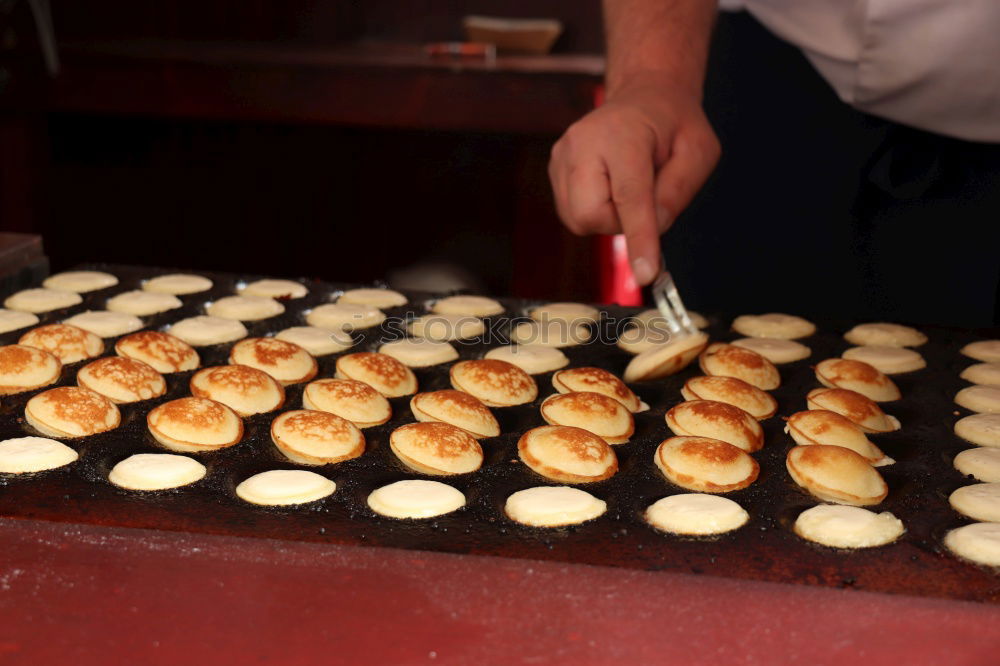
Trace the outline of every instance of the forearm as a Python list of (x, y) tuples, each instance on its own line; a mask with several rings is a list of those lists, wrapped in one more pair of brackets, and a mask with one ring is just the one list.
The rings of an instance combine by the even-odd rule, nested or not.
[(702, 91), (709, 40), (717, 9), (717, 0), (603, 0), (608, 62), (606, 79), (609, 99), (613, 99), (620, 90), (650, 81), (659, 81), (690, 90), (699, 97)]

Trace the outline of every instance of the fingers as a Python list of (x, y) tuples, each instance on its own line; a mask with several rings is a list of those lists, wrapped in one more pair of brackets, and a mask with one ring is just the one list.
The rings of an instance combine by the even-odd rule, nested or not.
[(552, 184), (558, 214), (567, 228), (577, 235), (619, 233), (621, 229), (612, 202), (607, 170), (598, 152), (594, 151), (581, 155), (573, 151), (573, 145), (581, 143), (565, 135), (553, 148), (549, 166), (549, 177)]
[(654, 204), (654, 184), (653, 141), (648, 146), (619, 144), (606, 157), (612, 199), (622, 231), (625, 236), (634, 277), (641, 286), (652, 282), (658, 272), (660, 257), (659, 239), (660, 231), (657, 222)]
[(670, 157), (657, 173), (655, 191), (661, 233), (669, 227), (678, 214), (688, 206), (695, 195), (705, 182), (717, 164), (720, 154), (719, 142), (709, 128), (702, 132), (679, 133), (675, 137)]

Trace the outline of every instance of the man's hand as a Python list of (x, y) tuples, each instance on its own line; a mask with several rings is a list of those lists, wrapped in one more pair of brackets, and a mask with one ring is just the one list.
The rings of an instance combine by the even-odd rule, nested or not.
[(634, 276), (639, 284), (646, 285), (657, 276), (660, 260), (659, 237), (689, 203), (715, 167), (720, 155), (719, 143), (701, 108), (700, 91), (675, 85), (659, 76), (652, 75), (618, 88), (612, 99), (571, 126), (553, 147), (549, 167), (549, 173), (559, 214), (566, 227), (578, 235), (625, 233)]

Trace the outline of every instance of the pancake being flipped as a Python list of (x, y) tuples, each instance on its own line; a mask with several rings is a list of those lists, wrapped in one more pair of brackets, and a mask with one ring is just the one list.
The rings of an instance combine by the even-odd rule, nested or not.
[(758, 421), (751, 415), (738, 407), (722, 402), (706, 400), (695, 400), (680, 403), (669, 410), (665, 416), (666, 424), (675, 435), (700, 437), (721, 440), (748, 452), (753, 452), (762, 448), (764, 443), (764, 432)]
[(876, 402), (861, 394), (847, 389), (831, 388), (817, 388), (809, 392), (807, 396), (807, 409), (819, 409), (835, 412), (845, 417), (859, 427), (862, 431), (870, 433), (882, 433), (897, 430), (901, 427), (900, 422), (893, 416), (888, 415), (880, 408)]
[(118, 340), (114, 348), (118, 355), (144, 362), (159, 372), (167, 374), (195, 369), (200, 365), (200, 359), (196, 351), (185, 342), (169, 334), (156, 331), (142, 331), (124, 337)]
[(531, 377), (517, 366), (503, 361), (485, 359), (461, 361), (453, 365), (450, 369), (451, 384), (456, 389), (471, 394), (490, 407), (502, 407), (518, 405), (533, 402), (537, 396), (537, 385)]
[(729, 404), (736, 406), (750, 414), (758, 421), (768, 419), (776, 413), (778, 405), (776, 400), (766, 392), (739, 379), (730, 377), (699, 376), (689, 379), (684, 385), (681, 390), (682, 397), (686, 400), (712, 400)]
[(303, 393), (303, 406), (308, 409), (330, 412), (350, 421), (361, 429), (386, 423), (391, 417), (391, 406), (384, 396), (364, 382), (347, 379), (319, 379), (308, 384)]
[(300, 464), (315, 465), (331, 464), (358, 457), (363, 454), (365, 447), (365, 437), (355, 425), (347, 420), (328, 412), (309, 410), (294, 410), (282, 414), (273, 420), (271, 426), (271, 438), (276, 447), (289, 459)]
[(186, 397), (164, 403), (151, 410), (147, 416), (147, 426), (150, 432), (159, 443), (171, 450), (185, 452), (209, 451), (229, 447), (239, 442), (243, 435), (243, 424), (239, 417), (226, 405), (212, 400), (196, 397)]
[(579, 392), (596, 392), (612, 398), (624, 405), (629, 411), (635, 413), (649, 409), (626, 384), (613, 374), (603, 369), (595, 367), (578, 367), (559, 371), (554, 374), (552, 380), (553, 387), (560, 393)]
[(792, 479), (809, 493), (823, 501), (857, 506), (874, 505), (883, 501), (888, 493), (888, 488), (881, 476), (867, 461), (864, 457), (852, 450), (838, 446), (812, 445), (793, 447), (787, 454), (786, 467)]
[(857, 453), (874, 466), (884, 466), (896, 462), (887, 456), (865, 436), (864, 432), (855, 424), (845, 417), (832, 411), (820, 410), (810, 410), (796, 413), (787, 419), (785, 430), (799, 446), (820, 445), (841, 446)]
[(284, 390), (280, 383), (263, 371), (248, 366), (238, 365), (226, 365), (205, 368), (192, 375), (190, 382), (190, 390), (193, 396), (210, 399), (228, 406), (241, 416), (270, 412), (279, 408), (284, 404), (285, 396)]
[(340, 357), (336, 362), (336, 378), (352, 379), (364, 382), (388, 398), (410, 395), (417, 392), (417, 379), (409, 368), (389, 355), (373, 352), (359, 352)]
[(861, 394), (877, 402), (895, 401), (901, 398), (901, 394), (897, 386), (884, 374), (872, 366), (864, 362), (846, 359), (833, 358), (820, 362), (815, 369), (815, 374), (819, 382), (827, 387), (848, 389)]
[(534, 428), (524, 433), (518, 441), (518, 453), (522, 461), (534, 471), (547, 478), (566, 483), (586, 483), (604, 480), (614, 475), (618, 469), (617, 457), (605, 440), (586, 430), (571, 426), (552, 425)]
[(81, 368), (77, 374), (77, 384), (103, 395), (116, 404), (136, 402), (162, 396), (166, 391), (166, 383), (162, 375), (150, 366), (140, 361), (124, 357), (114, 356), (101, 358), (93, 361)]
[(58, 358), (46, 351), (25, 345), (0, 345), (0, 395), (14, 394), (47, 386), (57, 381), (61, 373), (62, 365)]
[(82, 270), (83, 271), (70, 271), (54, 274), (44, 280), (43, 287), (51, 289), (80, 293), (84, 293), (106, 288), (117, 285), (119, 281), (117, 277), (107, 272)]
[(622, 444), (627, 442), (634, 432), (634, 423), (631, 412), (619, 401), (602, 394), (593, 392), (571, 392), (569, 393), (558, 393), (548, 397), (541, 405), (540, 410), (545, 421), (551, 425), (571, 426), (584, 429), (602, 438), (609, 444)]
[(493, 414), (481, 401), (469, 394), (458, 390), (447, 389), (433, 392), (416, 394), (410, 401), (410, 408), (415, 418), (422, 422), (434, 421), (447, 423), (465, 430), (477, 439), (499, 436), (500, 426)]
[(780, 374), (774, 365), (760, 354), (747, 349), (724, 343), (713, 343), (706, 348), (699, 357), (699, 364), (705, 375), (735, 377), (763, 390), (772, 390), (780, 387)]
[(708, 343), (708, 336), (702, 332), (694, 335), (676, 338), (664, 344), (655, 346), (635, 356), (627, 366), (623, 377), (626, 382), (645, 381), (653, 380), (675, 374), (688, 366), (705, 348)]
[(725, 493), (745, 488), (755, 481), (759, 473), (759, 465), (748, 453), (729, 443), (710, 438), (678, 436), (670, 438), (661, 442), (654, 455), (654, 462), (667, 479), (675, 485), (691, 490), (708, 493)]
[(36, 395), (29, 400), (24, 409), (24, 416), (29, 425), (48, 437), (65, 438), (73, 438), (89, 436), (117, 428), (121, 421), (121, 416), (116, 406), (103, 396), (87, 389), (78, 387), (60, 387), (45, 391)]
[(392, 432), (389, 439), (391, 449), (405, 465), (421, 473), (433, 475), (450, 475), (471, 473), (479, 469), (483, 461), (483, 452), (478, 442), (467, 432), (449, 424), (438, 422), (422, 422), (401, 426)]
[[(626, 352), (636, 355), (658, 346), (668, 343), (672, 336), (667, 322), (658, 309), (654, 308), (642, 312), (631, 319), (618, 338), (617, 345)], [(688, 314), (694, 326), (699, 329), (708, 328), (708, 322), (702, 315), (689, 310)]]
[(247, 338), (236, 343), (232, 348), (229, 355), (229, 364), (249, 366), (267, 373), (284, 385), (288, 385), (308, 381), (316, 375), (318, 368), (317, 362), (306, 350), (295, 344), (273, 338)]
[(30, 330), (21, 336), (18, 344), (43, 350), (57, 357), (63, 364), (67, 364), (98, 356), (104, 351), (104, 344), (100, 337), (78, 327), (67, 324), (48, 324)]

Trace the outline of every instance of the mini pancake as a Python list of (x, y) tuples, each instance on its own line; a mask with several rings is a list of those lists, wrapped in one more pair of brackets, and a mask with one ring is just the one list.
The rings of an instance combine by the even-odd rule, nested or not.
[[(642, 326), (667, 328), (666, 320), (658, 308), (650, 308), (632, 317), (631, 322), (637, 326)], [(699, 329), (706, 329), (709, 325), (708, 320), (702, 315), (692, 310), (688, 310), (688, 314), (691, 321), (694, 326)]]
[(996, 523), (1000, 522), (1000, 483), (980, 483), (957, 488), (949, 497), (949, 502), (956, 511), (977, 521)]
[(852, 450), (860, 455), (873, 466), (883, 466), (896, 462), (887, 456), (865, 436), (864, 432), (855, 424), (845, 417), (832, 411), (820, 410), (811, 410), (795, 413), (787, 419), (785, 430), (799, 446), (820, 445), (839, 446)]
[(540, 412), (545, 421), (551, 425), (571, 426), (581, 428), (599, 436), (609, 444), (622, 444), (627, 442), (634, 432), (634, 422), (631, 412), (619, 401), (600, 393), (590, 392), (571, 392), (569, 393), (558, 393), (548, 397), (541, 405)]
[(735, 339), (731, 344), (735, 346), (750, 350), (759, 354), (774, 364), (784, 364), (802, 360), (811, 356), (812, 350), (807, 346), (793, 340), (788, 340), (769, 338), (751, 338)]
[(85, 293), (117, 285), (119, 281), (117, 277), (109, 273), (97, 271), (69, 271), (51, 275), (43, 281), (43, 287), (58, 290), (80, 293)]
[(336, 489), (336, 484), (327, 478), (313, 472), (302, 470), (270, 470), (250, 477), (239, 484), (236, 488), (237, 497), (254, 504), (272, 506), (287, 506), (314, 502), (333, 494)]
[(454, 361), (460, 356), (450, 343), (422, 338), (405, 338), (383, 344), (378, 351), (394, 358), (408, 367), (428, 367)]
[(5, 333), (37, 324), (40, 321), (36, 314), (16, 310), (0, 309), (0, 333)]
[(276, 316), (283, 313), (285, 309), (283, 305), (274, 299), (266, 297), (238, 295), (224, 297), (207, 305), (206, 314), (210, 316), (242, 321), (256, 321)]
[(675, 435), (709, 438), (724, 441), (748, 452), (755, 452), (764, 446), (764, 431), (755, 418), (738, 407), (723, 402), (704, 400), (695, 400), (680, 403), (669, 410), (665, 416), (666, 424)]
[(597, 518), (606, 512), (608, 506), (605, 502), (582, 490), (566, 486), (541, 486), (518, 491), (509, 496), (504, 507), (505, 514), (513, 521), (535, 527), (558, 527), (582, 523)]
[(10, 296), (4, 302), (4, 307), (13, 310), (31, 313), (43, 313), (59, 309), (67, 308), (82, 302), (80, 295), (74, 292), (65, 291), (43, 288), (36, 288), (20, 291)]
[(819, 499), (828, 502), (858, 506), (874, 505), (883, 501), (888, 493), (888, 488), (881, 476), (867, 461), (864, 457), (854, 451), (840, 446), (811, 445), (793, 447), (787, 454), (786, 467), (792, 479), (801, 487)]
[(268, 374), (258, 369), (242, 365), (224, 365), (205, 368), (194, 374), (190, 381), (190, 390), (193, 396), (205, 398), (224, 404), (241, 416), (246, 416), (273, 411), (284, 405), (285, 395), (282, 385)]
[(118, 312), (102, 311), (85, 311), (64, 320), (65, 324), (79, 327), (103, 338), (116, 337), (137, 331), (143, 327), (142, 320), (133, 315)]
[(973, 477), (982, 482), (1000, 482), (1000, 449), (984, 447), (962, 451), (956, 456), (953, 462), (955, 468), (964, 475)]
[(869, 510), (854, 506), (830, 505), (819, 505), (806, 510), (799, 515), (794, 525), (794, 532), (804, 539), (835, 548), (854, 549), (882, 546), (896, 541), (906, 531), (903, 523), (890, 512), (875, 513)]
[(171, 325), (166, 331), (172, 335), (193, 346), (206, 346), (230, 342), (241, 339), (247, 336), (248, 332), (245, 326), (240, 322), (235, 320), (211, 316), (197, 316), (181, 320)]
[(398, 397), (417, 393), (417, 379), (409, 368), (389, 355), (372, 352), (359, 352), (340, 357), (336, 362), (336, 378), (352, 379), (364, 382), (387, 398)]
[(540, 322), (553, 321), (581, 324), (599, 321), (601, 314), (598, 309), (585, 304), (568, 302), (561, 302), (557, 303), (550, 303), (530, 309), (529, 316), (533, 319)]
[(655, 528), (664, 532), (683, 535), (702, 536), (720, 534), (737, 529), (748, 521), (749, 515), (739, 504), (729, 499), (715, 495), (696, 493), (684, 493), (663, 498), (654, 503), (647, 508), (644, 515), (646, 522)]
[(149, 316), (181, 307), (183, 303), (174, 295), (137, 290), (120, 293), (106, 301), (106, 307), (108, 311), (138, 316)]
[(627, 366), (623, 377), (625, 382), (646, 381), (658, 379), (675, 374), (688, 366), (705, 348), (708, 343), (708, 336), (702, 332), (694, 335), (673, 339), (667, 343), (653, 347), (639, 354), (632, 359)]
[(167, 374), (195, 369), (200, 365), (200, 359), (196, 351), (189, 345), (175, 336), (157, 331), (142, 331), (124, 337), (118, 340), (114, 348), (118, 355), (141, 361), (149, 365), (159, 372)]
[(304, 389), (302, 401), (304, 408), (332, 413), (350, 421), (361, 429), (386, 423), (391, 417), (391, 406), (384, 396), (364, 382), (347, 379), (321, 379), (309, 383)]
[(586, 391), (599, 393), (612, 398), (623, 404), (632, 413), (643, 411), (648, 408), (630, 388), (616, 376), (606, 370), (595, 367), (578, 367), (560, 371), (554, 374), (552, 380), (553, 387), (560, 393)]
[(403, 306), (408, 302), (406, 296), (394, 290), (378, 288), (358, 288), (344, 291), (335, 302), (339, 303), (363, 305), (382, 309)]
[(652, 348), (666, 344), (673, 338), (667, 327), (657, 326), (630, 325), (621, 333), (616, 342), (618, 347), (630, 354), (637, 355)]
[(851, 390), (861, 394), (877, 402), (885, 402), (898, 400), (902, 397), (899, 389), (887, 376), (869, 364), (859, 361), (847, 359), (832, 358), (820, 362), (815, 368), (816, 377), (821, 384), (830, 388), (841, 388)]
[(117, 404), (137, 402), (160, 396), (166, 392), (166, 383), (162, 375), (150, 366), (140, 361), (120, 356), (112, 356), (95, 360), (82, 367), (77, 374), (77, 382), (79, 386), (95, 391)]
[(48, 386), (59, 379), (63, 365), (58, 358), (47, 351), (24, 345), (0, 345), (0, 395), (9, 395)]
[(308, 289), (302, 284), (293, 280), (279, 279), (262, 279), (238, 286), (238, 292), (242, 295), (263, 297), (277, 299), (294, 299), (301, 298), (307, 295)]
[(59, 387), (37, 394), (28, 401), (24, 409), (24, 416), (29, 425), (46, 436), (61, 438), (72, 438), (89, 436), (117, 428), (121, 421), (121, 416), (116, 406), (103, 396), (87, 389), (78, 387)]
[(988, 447), (1000, 447), (1000, 414), (975, 414), (961, 419), (954, 425), (954, 431), (957, 436), (971, 443)]
[(884, 346), (877, 346), (873, 345), (848, 348), (842, 355), (842, 358), (864, 362), (886, 374), (901, 374), (916, 371), (926, 367), (926, 363), (922, 356), (914, 350), (900, 347)]
[(450, 379), (453, 387), (474, 396), (490, 407), (504, 407), (530, 403), (536, 399), (538, 391), (536, 382), (525, 372), (515, 365), (497, 360), (482, 359), (461, 361), (450, 367)]
[(951, 552), (960, 557), (978, 564), (995, 567), (1000, 567), (1000, 524), (994, 523), (975, 523), (952, 530), (947, 533), (944, 540), (944, 544)]
[(592, 334), (590, 330), (586, 325), (567, 322), (562, 320), (553, 320), (544, 322), (534, 321), (520, 321), (511, 332), (511, 340), (516, 343), (524, 345), (538, 345), (558, 348), (576, 346), (590, 341)]
[(294, 410), (282, 414), (273, 420), (270, 431), (272, 440), (277, 448), (288, 458), (294, 462), (309, 465), (320, 465), (340, 462), (361, 456), (365, 449), (365, 437), (353, 423), (332, 413), (312, 410)]
[(292, 343), (272, 338), (247, 338), (236, 343), (230, 351), (229, 358), (230, 364), (246, 365), (264, 371), (284, 385), (289, 385), (311, 380), (317, 374), (318, 366), (316, 360), (303, 348)]
[(407, 329), (412, 336), (439, 341), (466, 340), (481, 336), (485, 331), (485, 325), (481, 319), (465, 315), (441, 314), (435, 313), (416, 318), (408, 324)]
[(79, 457), (76, 451), (60, 442), (47, 438), (30, 436), (8, 439), (0, 442), (0, 473), (9, 474), (35, 473), (61, 467), (76, 461)]
[(185, 295), (203, 292), (212, 288), (213, 284), (211, 280), (202, 276), (190, 274), (169, 274), (155, 277), (145, 281), (142, 285), (142, 289), (146, 291), (176, 295)]
[(776, 400), (766, 392), (751, 385), (742, 380), (730, 377), (699, 376), (690, 379), (685, 383), (681, 390), (682, 397), (686, 400), (712, 400), (733, 405), (745, 411), (759, 421), (770, 418), (776, 413), (778, 405)]
[(975, 412), (995, 414), (1000, 412), (1000, 387), (974, 385), (960, 390), (956, 395), (954, 400), (956, 404)]
[(196, 452), (216, 450), (232, 446), (239, 442), (243, 435), (243, 425), (236, 413), (224, 404), (204, 398), (196, 397), (185, 397), (161, 404), (147, 414), (147, 427), (154, 438), (161, 444), (171, 450), (185, 452)]
[(387, 517), (399, 519), (423, 519), (443, 515), (454, 511), (466, 505), (466, 499), (463, 493), (451, 486), (433, 480), (412, 479), (395, 482), (379, 488), (368, 495), (367, 502), (369, 508), (376, 513)]
[(465, 315), (479, 317), (486, 317), (501, 314), (505, 311), (504, 306), (496, 300), (482, 296), (468, 295), (457, 295), (436, 300), (430, 308), (433, 313), (444, 314)]
[(807, 395), (807, 408), (811, 409), (832, 411), (845, 417), (859, 427), (862, 431), (870, 433), (881, 433), (893, 431), (900, 429), (901, 425), (896, 417), (886, 414), (875, 401), (855, 391), (837, 388), (817, 388), (810, 391)]
[(678, 436), (670, 438), (661, 442), (654, 455), (654, 463), (671, 483), (686, 489), (708, 493), (725, 493), (745, 488), (755, 481), (759, 473), (759, 464), (743, 450), (726, 442), (710, 438)]
[(964, 346), (960, 351), (963, 355), (984, 362), (1000, 362), (1000, 340), (983, 340), (970, 343)]
[(801, 317), (779, 313), (770, 313), (758, 315), (743, 315), (736, 318), (732, 324), (732, 329), (745, 336), (761, 338), (770, 338), (791, 340), (811, 336), (817, 331), (813, 323)]
[(338, 302), (320, 305), (309, 311), (306, 315), (306, 320), (309, 325), (317, 327), (335, 330), (356, 330), (369, 328), (380, 325), (385, 319), (384, 313), (377, 308), (356, 304)]
[(450, 475), (471, 473), (479, 469), (483, 461), (483, 453), (479, 444), (468, 432), (446, 423), (436, 422), (412, 423), (399, 427), (390, 434), (390, 448), (405, 465), (419, 472), (432, 475)]
[(569, 360), (563, 352), (556, 348), (542, 345), (525, 345), (516, 344), (507, 346), (495, 348), (486, 353), (484, 358), (494, 360), (501, 360), (517, 366), (529, 374), (541, 374), (563, 368), (569, 364)]
[(207, 473), (206, 467), (190, 457), (172, 454), (153, 453), (133, 454), (120, 462), (112, 468), (108, 478), (111, 483), (126, 489), (148, 491), (171, 489), (191, 484), (205, 477)]
[(974, 384), (990, 386), (1000, 386), (1000, 362), (994, 362), (990, 363), (981, 363), (972, 365), (965, 369), (960, 375), (961, 378)]
[(285, 329), (274, 335), (278, 339), (293, 343), (301, 347), (315, 357), (327, 355), (348, 349), (354, 345), (354, 341), (349, 332), (311, 326), (298, 326)]
[(443, 422), (460, 428), (468, 432), (476, 439), (494, 437), (500, 435), (500, 426), (492, 413), (481, 401), (465, 392), (449, 389), (417, 394), (410, 400), (410, 408), (415, 418), (421, 422)]
[(518, 442), (518, 451), (520, 459), (535, 472), (547, 478), (566, 483), (586, 483), (604, 480), (614, 475), (618, 468), (617, 457), (605, 440), (586, 430), (572, 426), (550, 425), (530, 429), (522, 435)]
[(34, 328), (23, 334), (18, 341), (18, 345), (44, 351), (56, 357), (63, 364), (73, 363), (82, 360), (100, 355), (104, 349), (104, 345), (99, 337), (78, 327), (66, 324), (49, 324)]
[(868, 323), (855, 326), (844, 335), (844, 339), (853, 344), (861, 346), (868, 345), (873, 345), (903, 347), (916, 347), (927, 343), (927, 336), (913, 328), (897, 324), (887, 323)]
[(713, 343), (704, 350), (699, 357), (699, 366), (705, 374), (713, 376), (726, 376), (738, 378), (763, 390), (777, 389), (780, 384), (780, 374), (774, 365), (764, 357), (750, 350), (724, 343)]

